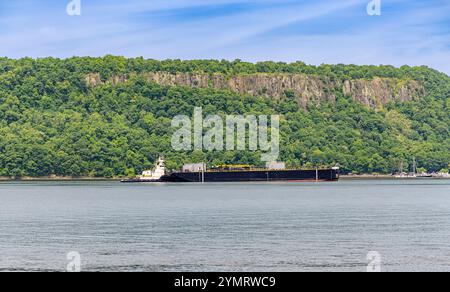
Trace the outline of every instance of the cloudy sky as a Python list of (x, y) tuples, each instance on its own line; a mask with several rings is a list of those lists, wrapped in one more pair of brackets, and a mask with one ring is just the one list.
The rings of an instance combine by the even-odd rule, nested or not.
[(414, 65), (426, 65), (450, 74), (450, 0), (381, 0), (381, 16), (368, 16), (366, 7), (371, 0), (151, 0), (81, 0), (81, 16), (68, 16), (66, 9), (71, 0), (0, 0), (0, 56), (15, 58), (27, 56), (40, 57), (101, 56), (107, 54), (130, 56), (142, 56), (155, 59), (177, 58), (182, 59), (240, 59), (248, 61), (272, 60), (289, 62), (299, 60), (312, 64), (331, 63)]

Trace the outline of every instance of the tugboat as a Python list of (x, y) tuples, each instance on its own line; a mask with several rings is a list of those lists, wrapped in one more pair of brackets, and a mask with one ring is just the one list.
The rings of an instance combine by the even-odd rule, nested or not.
[(123, 180), (120, 182), (125, 183), (132, 183), (153, 182), (163, 182), (162, 178), (166, 175), (165, 161), (163, 157), (159, 157), (158, 161), (156, 162), (155, 167), (153, 170), (149, 170), (143, 171), (141, 175), (139, 177)]

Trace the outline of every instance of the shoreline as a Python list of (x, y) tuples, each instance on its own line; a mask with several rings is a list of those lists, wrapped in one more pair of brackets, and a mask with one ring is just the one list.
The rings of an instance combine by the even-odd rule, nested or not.
[(450, 177), (396, 177), (392, 175), (341, 175), (339, 180), (400, 180), (398, 181), (407, 180), (441, 180), (450, 179)]
[(91, 177), (54, 177), (50, 176), (48, 177), (26, 177), (18, 178), (4, 177), (0, 177), (0, 182), (15, 182), (13, 181), (19, 182), (40, 181), (93, 181), (119, 181), (123, 179), (124, 178), (113, 178)]
[[(4, 177), (0, 177), (0, 182), (29, 182), (38, 181), (47, 182), (65, 182), (63, 181), (72, 182), (93, 182), (97, 181), (114, 182), (119, 182), (125, 178), (113, 178), (91, 177), (60, 177), (51, 176), (47, 177), (26, 177), (18, 178)], [(366, 174), (362, 175), (340, 175), (340, 180), (427, 180), (434, 179), (432, 180), (441, 179), (450, 179), (450, 177), (418, 177), (414, 178), (412, 177), (398, 178), (394, 176), (390, 175), (375, 175)]]

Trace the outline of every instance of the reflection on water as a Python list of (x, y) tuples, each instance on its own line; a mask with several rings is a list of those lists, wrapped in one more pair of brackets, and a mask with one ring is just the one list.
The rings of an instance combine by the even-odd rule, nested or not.
[(366, 256), (369, 251), (378, 251), (382, 257), (382, 271), (450, 271), (450, 180), (398, 181), (369, 180), (319, 184), (307, 183), (202, 184), (145, 184), (125, 185), (114, 182), (62, 182), (0, 183), (0, 271), (64, 271), (68, 262), (65, 255), (73, 250), (81, 253), (82, 270), (107, 271), (365, 271), (368, 263)]

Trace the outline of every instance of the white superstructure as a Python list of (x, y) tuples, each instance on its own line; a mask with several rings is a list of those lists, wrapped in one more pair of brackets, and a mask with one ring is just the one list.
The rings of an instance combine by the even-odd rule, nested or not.
[(142, 172), (142, 174), (139, 178), (142, 180), (150, 180), (148, 181), (158, 180), (166, 174), (165, 161), (161, 156), (156, 163), (155, 167), (153, 170), (149, 170)]

